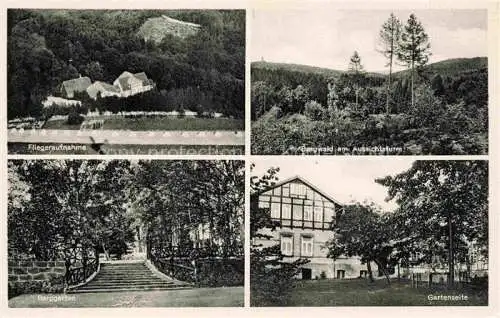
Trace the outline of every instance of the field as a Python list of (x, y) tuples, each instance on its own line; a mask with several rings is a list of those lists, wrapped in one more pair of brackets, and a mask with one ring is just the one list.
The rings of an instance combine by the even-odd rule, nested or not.
[[(448, 290), (444, 287), (422, 288), (412, 288), (409, 282), (397, 282), (395, 279), (390, 286), (387, 286), (385, 280), (378, 280), (371, 284), (368, 280), (359, 280), (324, 280), (300, 281), (292, 291), (288, 303), (284, 306), (488, 306), (488, 301), (487, 294), (479, 291), (468, 288), (459, 288), (452, 290)], [(467, 300), (443, 301), (445, 300), (429, 300), (429, 294), (434, 296), (441, 295), (445, 296), (452, 295), (462, 295), (467, 296)]]
[[(103, 117), (95, 119), (104, 119), (104, 124), (102, 129), (109, 130), (121, 130), (144, 131), (159, 130), (163, 131), (178, 130), (187, 130), (196, 131), (207, 130), (211, 131), (216, 130), (245, 130), (245, 123), (243, 119), (217, 118), (170, 118), (166, 117), (158, 118), (115, 118)], [(52, 121), (49, 121), (44, 125), (43, 129), (67, 129), (76, 130), (80, 129), (80, 125), (68, 125), (65, 120), (56, 120)]]

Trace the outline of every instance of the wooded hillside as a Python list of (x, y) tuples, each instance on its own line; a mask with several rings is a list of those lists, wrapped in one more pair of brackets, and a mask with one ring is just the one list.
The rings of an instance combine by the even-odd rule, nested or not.
[[(244, 10), (30, 10), (10, 9), (8, 15), (8, 118), (40, 115), (42, 101), (50, 94), (58, 95), (59, 86), (63, 81), (81, 76), (88, 76), (93, 81), (97, 80), (112, 83), (124, 70), (134, 73), (143, 72), (156, 83), (156, 94), (165, 97), (160, 103), (166, 107), (201, 107), (208, 111), (216, 111), (242, 119), (244, 113), (245, 15)], [(137, 32), (148, 19), (163, 16), (201, 25), (199, 32), (194, 35), (183, 38), (167, 33), (160, 42), (146, 41)], [(187, 92), (198, 97), (194, 105), (187, 105), (186, 99)]]

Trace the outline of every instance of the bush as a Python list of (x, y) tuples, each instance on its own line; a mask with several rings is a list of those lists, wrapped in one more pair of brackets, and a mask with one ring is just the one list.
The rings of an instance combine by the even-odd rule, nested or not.
[(65, 286), (65, 280), (64, 276), (59, 276), (61, 277), (56, 277), (49, 280), (43, 281), (33, 281), (11, 282), (8, 283), (8, 299), (24, 294), (49, 293), (60, 293), (64, 292)]
[(207, 259), (198, 261), (198, 286), (213, 287), (242, 286), (244, 283), (244, 259), (230, 259), (226, 260), (222, 259)]
[(308, 101), (305, 105), (304, 114), (307, 116), (311, 119), (317, 121), (317, 120), (321, 120), (324, 116), (324, 110), (322, 106), (322, 105), (315, 101)]
[(79, 125), (84, 121), (84, 117), (76, 112), (72, 112), (68, 115), (67, 124), (72, 125)]

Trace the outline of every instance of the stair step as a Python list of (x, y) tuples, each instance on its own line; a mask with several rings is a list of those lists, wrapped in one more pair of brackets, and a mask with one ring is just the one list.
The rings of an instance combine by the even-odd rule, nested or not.
[(71, 293), (95, 293), (116, 292), (124, 292), (135, 291), (166, 290), (178, 290), (189, 289), (193, 288), (191, 286), (187, 286), (181, 285), (182, 286), (170, 287), (165, 287), (143, 288), (118, 288), (96, 289), (79, 289), (68, 292)]
[(83, 286), (79, 288), (80, 290), (97, 289), (118, 289), (139, 288), (173, 288), (185, 286), (191, 286), (189, 285), (184, 284), (158, 285), (151, 285), (147, 284), (145, 285), (141, 285), (121, 286), (101, 285), (95, 286)]
[(72, 293), (108, 292), (133, 291), (160, 290), (179, 289), (184, 289), (191, 288), (191, 285), (172, 280), (165, 280), (157, 276), (142, 262), (138, 263), (124, 264), (112, 264), (108, 263), (102, 264), (99, 272), (93, 280), (84, 285), (68, 292)]
[(176, 282), (172, 281), (153, 280), (133, 281), (115, 281), (99, 280), (97, 281), (95, 280), (90, 281), (87, 285), (96, 284), (102, 284), (117, 285), (121, 285), (142, 284), (173, 284)]
[(139, 279), (144, 278), (158, 278), (157, 276), (151, 273), (151, 274), (132, 275), (107, 275), (109, 274), (102, 275), (99, 273), (96, 278), (111, 279), (130, 279), (135, 278)]

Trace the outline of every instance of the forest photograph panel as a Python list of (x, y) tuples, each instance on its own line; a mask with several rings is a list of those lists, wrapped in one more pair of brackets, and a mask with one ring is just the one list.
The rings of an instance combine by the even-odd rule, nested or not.
[[(7, 90), (8, 144), (10, 153), (20, 153), (137, 154), (125, 151), (141, 145), (143, 149), (159, 151), (158, 146), (167, 146), (171, 149), (188, 148), (198, 152), (200, 147), (213, 146), (208, 152), (216, 155), (222, 148), (237, 149), (241, 155), (244, 147), (245, 10), (76, 10), (54, 9), (8, 9)], [(54, 147), (63, 144), (72, 147)]]
[(316, 154), (351, 155), (475, 155), (488, 153), (488, 70), (487, 47), (487, 10), (329, 10), (313, 8), (302, 10), (254, 10), (252, 16), (251, 78), (252, 154)]

